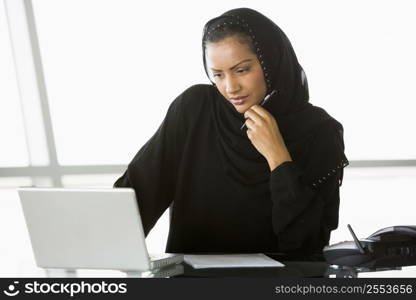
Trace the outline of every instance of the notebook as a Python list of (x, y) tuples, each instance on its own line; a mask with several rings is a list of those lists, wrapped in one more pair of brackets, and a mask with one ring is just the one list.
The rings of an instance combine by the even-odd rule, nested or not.
[(210, 255), (206, 254), (202, 255), (185, 255), (184, 260), (187, 264), (191, 265), (194, 269), (211, 268), (233, 268), (270, 267), (283, 267), (285, 265), (263, 254), (259, 253), (257, 254), (232, 254)]
[(183, 262), (183, 255), (177, 254), (167, 254), (149, 255), (147, 249), (139, 210), (134, 190), (129, 188), (105, 189), (28, 188), (22, 188), (18, 191), (37, 266), (44, 268), (82, 269), (108, 269), (126, 271), (126, 272), (151, 270)]

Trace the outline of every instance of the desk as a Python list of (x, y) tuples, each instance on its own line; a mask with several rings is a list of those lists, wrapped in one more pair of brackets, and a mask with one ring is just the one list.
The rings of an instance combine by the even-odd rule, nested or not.
[[(142, 273), (136, 272), (128, 273), (126, 277), (147, 278), (165, 278), (169, 277), (182, 278), (373, 278), (393, 277), (400, 278), (416, 278), (416, 266), (412, 266), (395, 268), (375, 269), (355, 268), (331, 266), (324, 262), (298, 261), (282, 261), (285, 267), (267, 268), (223, 268), (201, 269), (195, 269), (185, 263), (156, 270)], [(65, 275), (71, 277), (76, 277), (77, 273), (72, 272)], [(48, 276), (55, 276), (51, 272)], [(60, 277), (59, 273), (54, 273)]]
[(48, 270), (37, 268), (33, 262), (24, 262), (25, 267), (18, 272), (4, 270), (0, 273), (0, 277), (36, 277), (40, 278), (45, 277), (67, 277), (72, 278), (81, 277), (86, 278), (90, 277), (113, 278), (131, 277), (142, 278), (164, 278), (168, 277), (189, 278), (295, 278), (364, 278), (381, 278), (385, 277), (390, 278), (416, 278), (416, 266), (410, 266), (398, 268), (370, 270), (371, 269), (347, 268), (341, 268), (329, 265), (325, 262), (299, 261), (280, 261), (286, 266), (274, 268), (227, 268), (195, 269), (185, 263), (160, 269), (154, 271), (125, 273), (120, 271), (108, 270), (83, 270), (71, 271), (59, 269)]
[(257, 278), (274, 277), (322, 277), (325, 275), (328, 268), (328, 263), (323, 262), (293, 261), (280, 261), (286, 266), (282, 267), (252, 268), (223, 268), (201, 269), (195, 269), (183, 262), (184, 271), (182, 275), (176, 277), (253, 277)]
[(380, 269), (352, 268), (344, 268), (335, 266), (331, 266), (324, 262), (298, 261), (281, 261), (286, 267), (270, 268), (259, 268), (209, 269), (195, 269), (183, 262), (183, 273), (174, 277), (192, 277), (201, 278), (206, 277), (221, 278), (240, 277), (255, 278), (280, 278), (284, 277), (311, 278), (346, 278), (369, 277), (416, 277), (416, 266), (411, 266), (398, 268)]

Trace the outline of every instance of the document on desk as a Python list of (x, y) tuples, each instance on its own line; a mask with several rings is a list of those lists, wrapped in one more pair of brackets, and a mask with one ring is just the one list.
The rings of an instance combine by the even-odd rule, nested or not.
[(191, 266), (196, 269), (211, 268), (248, 268), (255, 267), (259, 268), (268, 267), (284, 267), (284, 264), (272, 259), (267, 256), (263, 254), (259, 253), (260, 254), (234, 254), (212, 255), (184, 255), (184, 261)]

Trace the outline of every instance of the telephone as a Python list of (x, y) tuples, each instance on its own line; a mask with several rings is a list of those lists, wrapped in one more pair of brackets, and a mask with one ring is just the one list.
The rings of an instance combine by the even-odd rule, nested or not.
[(347, 225), (354, 241), (346, 241), (327, 246), (322, 250), (325, 258), (328, 263), (335, 265), (355, 267), (378, 268), (407, 266), (412, 265), (416, 265), (416, 225), (404, 226), (394, 226), (385, 228), (377, 231), (365, 239), (359, 240), (356, 236), (350, 225)]

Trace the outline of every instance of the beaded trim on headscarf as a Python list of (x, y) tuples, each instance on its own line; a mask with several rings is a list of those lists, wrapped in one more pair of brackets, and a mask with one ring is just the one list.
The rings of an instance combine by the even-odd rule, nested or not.
[[(268, 88), (269, 92), (270, 90), (271, 92), (272, 88), (271, 82), (269, 77), (269, 73), (265, 66), (263, 58), (263, 54), (261, 50), (258, 46), (258, 42), (252, 30), (244, 18), (230, 14), (229, 17), (233, 17), (236, 21), (223, 22), (222, 24), (218, 24), (215, 29), (217, 29), (221, 27), (221, 25), (225, 26), (228, 25), (226, 24), (231, 25), (235, 24), (240, 25), (245, 29), (247, 34), (251, 37), (256, 53), (262, 67), (265, 78)], [(212, 30), (208, 30), (206, 35), (208, 37)]]
[[(327, 179), (334, 175), (337, 171), (338, 170), (343, 168), (349, 165), (349, 162), (343, 160), (342, 162), (333, 169), (326, 175), (319, 178), (311, 184), (315, 188), (317, 188), (327, 181)], [(339, 184), (341, 185), (342, 183), (342, 179), (341, 177)]]

